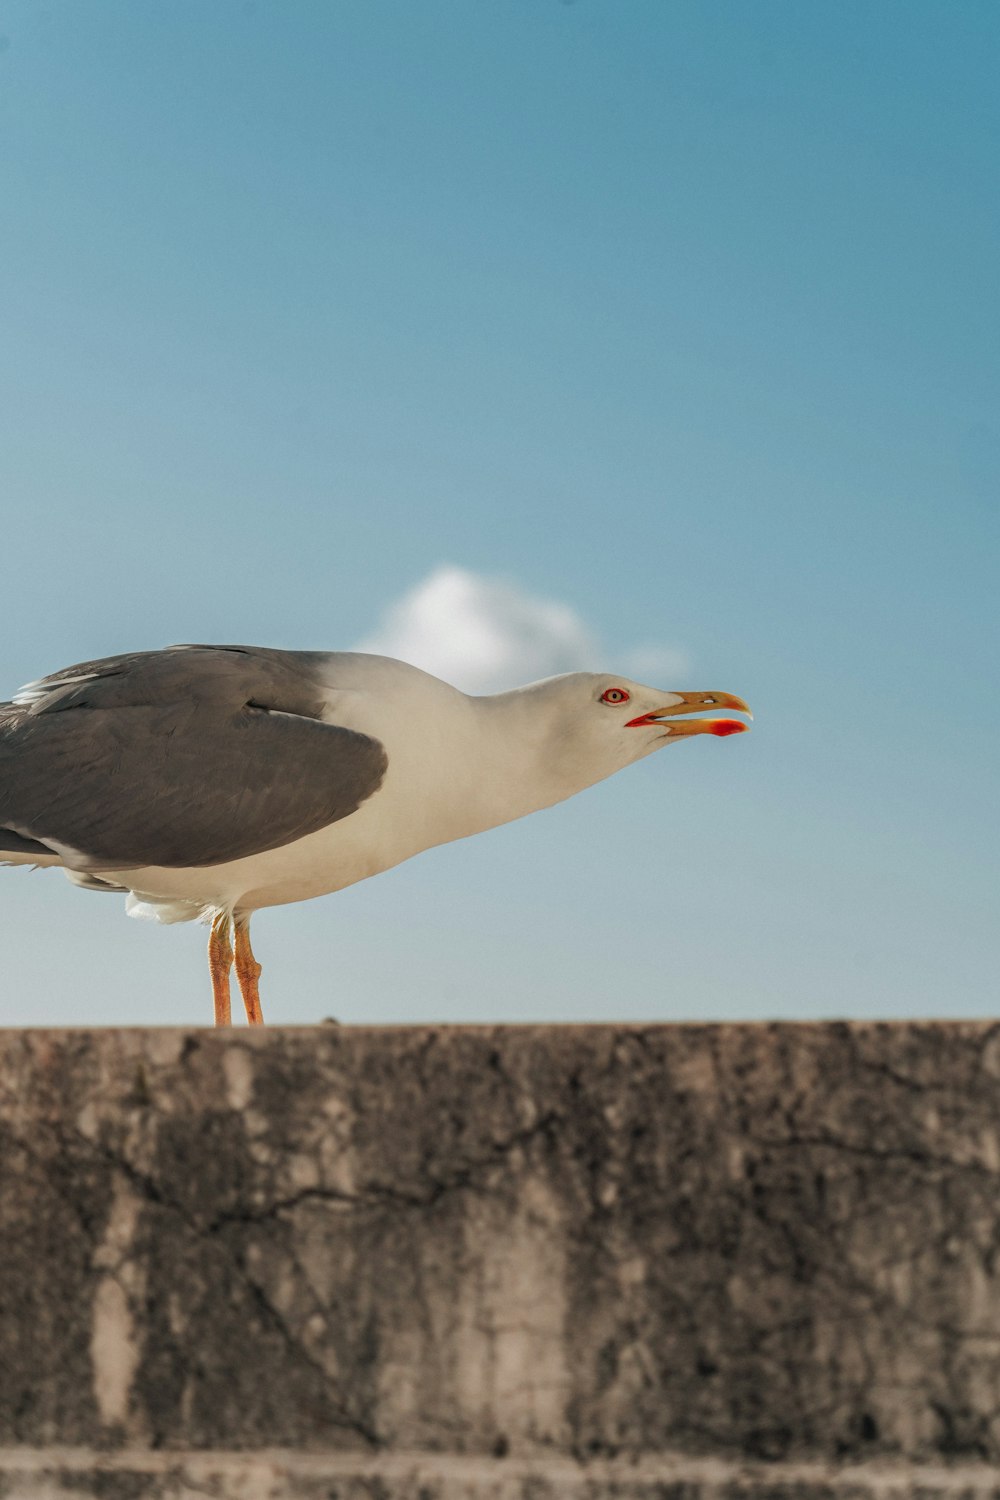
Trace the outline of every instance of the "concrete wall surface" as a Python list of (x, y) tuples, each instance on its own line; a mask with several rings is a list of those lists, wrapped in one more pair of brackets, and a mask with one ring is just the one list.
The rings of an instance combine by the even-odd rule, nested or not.
[(1000, 1026), (977, 1023), (878, 1024), (351, 1029), (25, 1031), (0, 1033), (0, 1498), (220, 1500), (599, 1500), (1000, 1499)]

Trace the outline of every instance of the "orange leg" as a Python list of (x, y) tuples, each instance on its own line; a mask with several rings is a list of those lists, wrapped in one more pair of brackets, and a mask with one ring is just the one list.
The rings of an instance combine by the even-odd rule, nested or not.
[(231, 918), (229, 912), (220, 912), (214, 918), (211, 925), (208, 951), (214, 1001), (215, 1026), (231, 1025), (230, 994), (230, 984), (229, 975), (233, 960), (233, 951), (230, 938)]
[(264, 1024), (258, 986), (261, 966), (256, 960), (251, 948), (249, 931), (250, 915), (235, 920), (235, 964), (237, 977), (245, 1005), (248, 1025)]

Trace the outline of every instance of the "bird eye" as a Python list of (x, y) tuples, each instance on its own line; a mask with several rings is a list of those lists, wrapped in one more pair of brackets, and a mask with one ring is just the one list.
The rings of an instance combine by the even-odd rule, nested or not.
[(617, 687), (613, 687), (606, 690), (601, 696), (601, 701), (613, 705), (621, 704), (629, 701), (630, 694), (625, 690)]

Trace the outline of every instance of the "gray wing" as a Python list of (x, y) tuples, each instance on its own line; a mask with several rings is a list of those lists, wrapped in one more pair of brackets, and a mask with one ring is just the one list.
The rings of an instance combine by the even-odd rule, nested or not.
[(180, 867), (212, 865), (277, 848), (351, 814), (380, 787), (387, 765), (386, 751), (376, 739), (320, 720), (322, 696), (318, 673), (321, 654), (274, 651), (261, 648), (195, 646), (109, 658), (66, 669), (23, 690), (13, 704), (0, 705), (0, 851), (52, 853), (49, 843), (79, 851), (87, 868), (119, 869), (149, 865)]

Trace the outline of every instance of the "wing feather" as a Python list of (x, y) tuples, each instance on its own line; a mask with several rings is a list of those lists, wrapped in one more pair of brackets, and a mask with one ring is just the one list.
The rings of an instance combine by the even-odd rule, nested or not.
[(197, 646), (134, 654), (81, 664), (32, 684), (0, 711), (0, 850), (6, 828), (12, 839), (67, 851), (68, 860), (87, 869), (122, 869), (150, 865), (181, 867), (212, 865), (277, 848), (353, 813), (381, 784), (388, 763), (384, 747), (375, 739), (321, 719), (320, 654), (272, 651), (261, 648)]

